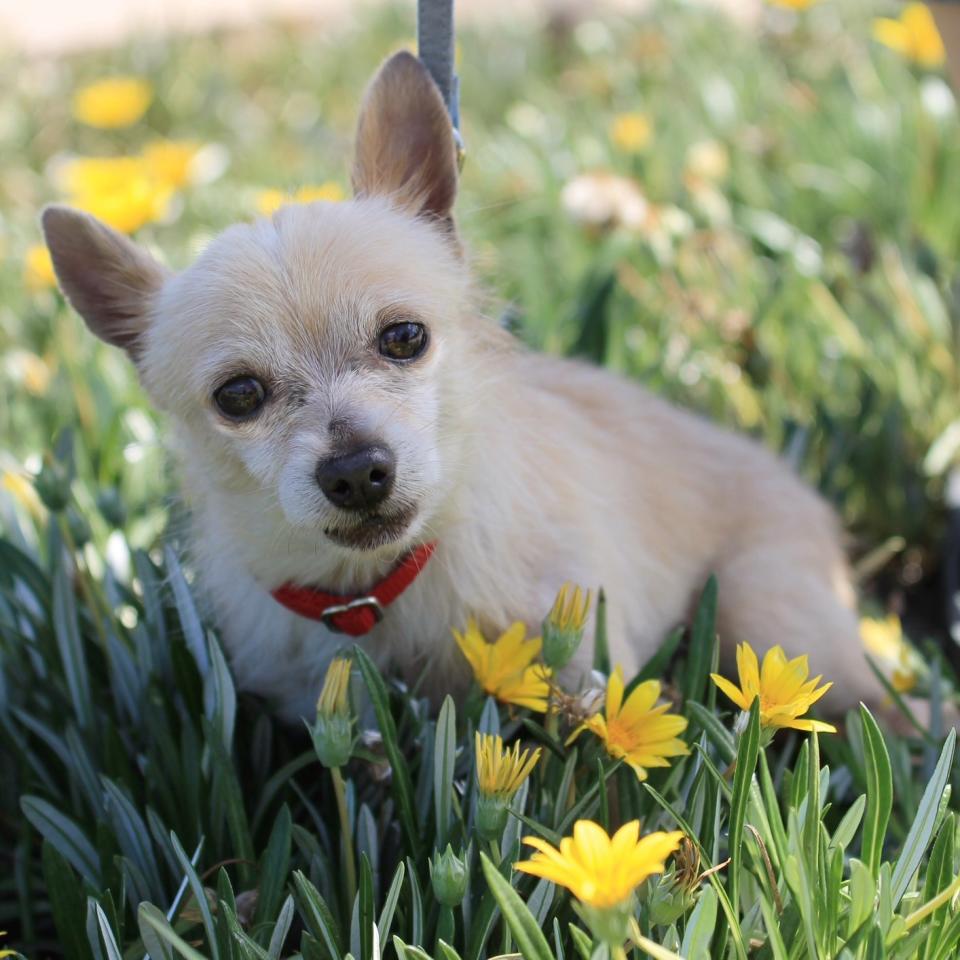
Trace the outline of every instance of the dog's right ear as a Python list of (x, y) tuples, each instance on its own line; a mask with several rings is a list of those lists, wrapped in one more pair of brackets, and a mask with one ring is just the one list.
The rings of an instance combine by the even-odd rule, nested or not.
[(352, 175), (355, 192), (359, 195), (385, 195), (416, 215), (427, 215), (449, 224), (457, 187), (458, 174), (457, 153), (451, 121), (438, 88), (426, 67), (410, 52), (398, 52), (383, 64), (367, 90), (361, 110), (356, 137), (356, 151)]
[(54, 205), (46, 207), (41, 216), (42, 228), (61, 290), (95, 335), (107, 342), (123, 348), (135, 362), (140, 355), (149, 314), (149, 298), (160, 289), (168, 275), (166, 270), (149, 255), (127, 238), (90, 215), (67, 207)]

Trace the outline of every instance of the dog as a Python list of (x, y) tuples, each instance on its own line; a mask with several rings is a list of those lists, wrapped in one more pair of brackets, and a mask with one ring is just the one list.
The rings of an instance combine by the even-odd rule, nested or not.
[[(350, 202), (284, 206), (271, 217), (227, 228), (186, 271), (174, 275), (134, 243), (86, 214), (60, 206), (46, 207), (41, 220), (61, 289), (95, 335), (127, 351), (152, 402), (167, 415), (191, 520), (192, 560), (204, 599), (220, 630), (239, 685), (267, 697), (288, 719), (311, 715), (329, 658), (354, 636), (381, 666), (437, 698), (466, 689), (470, 675), (450, 633), (474, 615), (489, 638), (518, 619), (535, 631), (563, 581), (606, 588), (610, 657), (630, 674), (650, 658), (669, 630), (686, 619), (711, 572), (719, 582), (718, 630), (726, 658), (741, 640), (761, 653), (778, 643), (836, 683), (824, 703), (832, 714), (884, 696), (860, 648), (853, 590), (836, 517), (824, 501), (763, 447), (682, 411), (610, 372), (523, 349), (483, 309), (452, 216), (458, 181), (457, 148), (442, 97), (422, 63), (406, 52), (385, 61), (367, 90), (358, 123)], [(577, 685), (591, 669), (590, 636), (560, 679)]]

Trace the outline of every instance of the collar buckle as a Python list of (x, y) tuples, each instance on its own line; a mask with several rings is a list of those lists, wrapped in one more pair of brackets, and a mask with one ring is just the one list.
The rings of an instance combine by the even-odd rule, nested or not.
[(333, 605), (324, 609), (320, 615), (321, 622), (331, 631), (337, 633), (346, 633), (346, 630), (337, 625), (336, 618), (354, 611), (369, 609), (374, 617), (375, 623), (382, 621), (384, 617), (384, 610), (380, 601), (375, 596), (363, 596), (344, 604)]

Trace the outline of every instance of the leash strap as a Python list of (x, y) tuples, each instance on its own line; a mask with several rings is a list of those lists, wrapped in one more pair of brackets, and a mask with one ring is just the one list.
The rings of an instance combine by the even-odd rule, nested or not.
[(400, 596), (415, 580), (434, 552), (437, 543), (431, 542), (416, 547), (381, 581), (365, 594), (353, 595), (341, 595), (288, 583), (272, 591), (274, 599), (289, 610), (305, 618), (322, 622), (333, 631), (356, 637), (367, 633), (383, 619), (384, 609)]
[(454, 0), (418, 0), (417, 13), (418, 56), (429, 71), (440, 91), (452, 122), (457, 147), (458, 161), (462, 166), (464, 151), (463, 142), (459, 130), (460, 121), (459, 106), (459, 79), (455, 71)]

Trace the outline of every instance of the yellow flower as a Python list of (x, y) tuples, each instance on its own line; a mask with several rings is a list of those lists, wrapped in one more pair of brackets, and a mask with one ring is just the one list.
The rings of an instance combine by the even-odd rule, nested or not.
[[(4, 958), (14, 956), (18, 956), (17, 951), (9, 949), (0, 949), (0, 960), (4, 960)], [(7, 937), (7, 931), (0, 931), (0, 937)]]
[(57, 283), (50, 254), (45, 245), (39, 244), (28, 248), (24, 262), (24, 282), (28, 289), (35, 292), (52, 287)]
[(270, 216), (283, 206), (292, 203), (308, 204), (316, 201), (337, 202), (345, 200), (345, 193), (340, 184), (334, 181), (327, 181), (319, 185), (302, 187), (292, 194), (286, 193), (277, 189), (269, 189), (260, 192), (256, 199), (256, 207), (261, 216)]
[(73, 112), (76, 119), (87, 125), (104, 129), (115, 129), (132, 125), (143, 116), (153, 96), (152, 88), (144, 79), (128, 76), (115, 76), (87, 85), (76, 92), (73, 99)]
[(351, 669), (351, 659), (343, 657), (336, 657), (331, 662), (327, 670), (321, 692), (317, 704), (318, 715), (326, 718), (346, 715), (349, 709), (348, 698), (349, 684)]
[(832, 682), (817, 689), (821, 676), (808, 680), (809, 669), (808, 657), (804, 655), (788, 661), (782, 648), (777, 644), (766, 653), (761, 669), (757, 656), (748, 643), (742, 643), (737, 647), (737, 660), (740, 688), (718, 674), (711, 674), (713, 681), (724, 694), (744, 711), (749, 711), (754, 700), (759, 696), (761, 725), (765, 728), (788, 728), (820, 732), (836, 732), (836, 728), (830, 724), (801, 717), (831, 688)]
[(873, 23), (873, 35), (876, 40), (913, 62), (928, 68), (938, 67), (944, 63), (945, 57), (944, 46), (932, 14), (926, 4), (913, 1), (905, 6), (899, 19), (883, 18), (875, 19)]
[(904, 639), (901, 622), (898, 616), (891, 614), (884, 619), (862, 618), (860, 622), (860, 634), (865, 650), (887, 668), (893, 688), (900, 693), (908, 692), (915, 687), (918, 679), (914, 654)]
[(562, 838), (559, 849), (540, 838), (528, 837), (523, 841), (537, 850), (529, 860), (515, 863), (515, 869), (546, 879), (569, 889), (581, 903), (603, 910), (619, 907), (631, 898), (635, 889), (649, 876), (664, 871), (666, 858), (678, 849), (683, 833), (679, 831), (651, 833), (640, 839), (638, 820), (625, 824), (611, 838), (601, 826), (591, 821), (581, 820), (574, 825), (573, 836)]
[(0, 475), (0, 486), (12, 495), (15, 500), (35, 518), (41, 519), (45, 512), (41, 501), (33, 484), (23, 474), (5, 469)]
[(626, 153), (638, 153), (643, 151), (648, 145), (652, 137), (653, 127), (648, 115), (637, 112), (620, 114), (615, 117), (610, 129), (610, 138), (615, 147), (619, 150)]
[(770, 5), (792, 10), (799, 11), (807, 9), (819, 1), (817, 0), (766, 0)]
[(571, 743), (585, 730), (592, 732), (603, 742), (606, 750), (612, 757), (625, 760), (633, 769), (640, 780), (647, 779), (647, 768), (670, 766), (668, 758), (689, 754), (689, 748), (678, 736), (686, 729), (688, 722), (684, 717), (669, 713), (670, 704), (655, 705), (661, 694), (660, 681), (650, 680), (640, 683), (623, 703), (624, 681), (622, 668), (618, 665), (609, 678), (606, 695), (605, 714), (598, 713), (589, 718), (574, 731), (567, 742)]
[(159, 183), (163, 183), (173, 189), (178, 189), (190, 183), (193, 178), (194, 163), (200, 147), (194, 142), (185, 141), (157, 140), (145, 145), (141, 154), (146, 172)]
[(83, 157), (72, 160), (63, 167), (58, 178), (59, 184), (68, 194), (68, 203), (97, 217), (121, 232), (132, 233), (149, 223), (165, 218), (174, 191), (171, 185), (155, 178), (143, 157), (120, 156), (115, 157)]
[(557, 594), (554, 604), (548, 617), (548, 622), (558, 630), (583, 630), (589, 610), (591, 601), (591, 591), (587, 590), (585, 595), (579, 586), (574, 587), (569, 583), (564, 583)]
[(521, 753), (519, 743), (515, 743), (512, 750), (504, 750), (502, 737), (476, 732), (475, 737), (475, 749), (478, 785), (481, 793), (491, 796), (496, 796), (509, 800), (517, 792), (536, 765), (541, 755), (541, 747), (531, 751), (525, 750)]
[(551, 672), (546, 666), (532, 663), (541, 651), (542, 643), (540, 638), (525, 638), (526, 628), (522, 622), (513, 623), (493, 644), (486, 642), (475, 620), (471, 618), (464, 633), (452, 630), (456, 641), (471, 667), (477, 681), (484, 691), (502, 702), (528, 708), (540, 712), (546, 712)]

